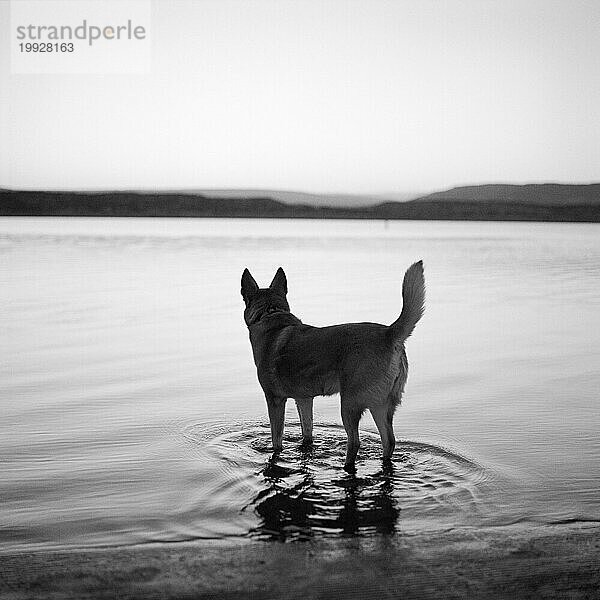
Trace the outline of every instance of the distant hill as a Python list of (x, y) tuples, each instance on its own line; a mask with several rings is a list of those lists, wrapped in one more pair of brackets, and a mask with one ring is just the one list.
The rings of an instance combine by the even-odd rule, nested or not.
[[(331, 206), (314, 204), (315, 195), (287, 192), (217, 190), (203, 193), (118, 191), (114, 192), (61, 192), (0, 190), (0, 216), (73, 216), (156, 217), (218, 217), (348, 219), (472, 220), (600, 222), (600, 184), (575, 185), (543, 184), (539, 185), (490, 185), (461, 187), (402, 202), (392, 201), (366, 205)], [(281, 194), (286, 194), (287, 202), (281, 202)], [(291, 203), (292, 196), (303, 203)]]
[(456, 187), (449, 190), (437, 192), (418, 198), (417, 201), (497, 202), (530, 204), (550, 206), (600, 205), (600, 183), (584, 185), (558, 184), (532, 184), (520, 185), (496, 184)]
[(165, 190), (148, 192), (138, 191), (144, 193), (192, 194), (205, 197), (233, 199), (238, 198), (252, 199), (269, 197), (274, 200), (287, 204), (330, 207), (361, 207), (372, 206), (387, 201), (405, 201), (415, 199), (423, 195), (418, 193), (361, 194), (353, 194), (331, 193), (323, 194), (281, 190), (259, 189), (201, 189)]

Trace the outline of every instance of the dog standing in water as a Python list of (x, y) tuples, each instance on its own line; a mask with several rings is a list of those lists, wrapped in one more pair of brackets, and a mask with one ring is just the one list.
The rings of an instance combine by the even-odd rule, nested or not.
[(304, 443), (312, 443), (313, 396), (340, 393), (342, 421), (348, 437), (345, 468), (352, 472), (360, 444), (358, 427), (361, 416), (366, 409), (370, 409), (381, 437), (384, 461), (390, 461), (395, 445), (393, 422), (394, 412), (401, 399), (408, 373), (408, 365), (404, 344), (424, 312), (425, 288), (422, 260), (406, 270), (402, 287), (403, 307), (399, 318), (389, 326), (373, 323), (352, 323), (321, 327), (306, 325), (291, 313), (287, 300), (287, 280), (283, 268), (279, 268), (268, 288), (260, 288), (248, 270), (244, 270), (241, 281), (241, 291), (246, 307), (244, 313), (260, 384), (266, 397), (274, 451), (281, 451), (284, 427), (285, 405), (288, 398), (295, 398), (300, 419)]

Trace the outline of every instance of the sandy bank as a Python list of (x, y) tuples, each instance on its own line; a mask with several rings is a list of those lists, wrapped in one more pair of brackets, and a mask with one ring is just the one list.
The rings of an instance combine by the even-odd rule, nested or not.
[(137, 598), (141, 599), (260, 598), (404, 598), (600, 598), (600, 524), (571, 524), (548, 526), (511, 526), (482, 529), (463, 529), (409, 536), (401, 533), (391, 537), (334, 539), (292, 543), (258, 542), (237, 545), (205, 542), (80, 551), (24, 553), (0, 556), (0, 599), (45, 598)]

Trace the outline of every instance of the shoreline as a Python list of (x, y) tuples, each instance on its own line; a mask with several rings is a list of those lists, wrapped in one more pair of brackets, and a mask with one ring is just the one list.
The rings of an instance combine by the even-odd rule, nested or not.
[(387, 598), (597, 598), (600, 593), (600, 522), (578, 522), (555, 525), (523, 523), (493, 527), (464, 527), (443, 531), (379, 536), (320, 539), (289, 543), (260, 541), (243, 543), (212, 541), (146, 544), (129, 547), (14, 552), (0, 555), (0, 598), (8, 600), (82, 598), (225, 598), (364, 598), (376, 596)]
[(86, 192), (0, 189), (0, 216), (128, 217), (266, 218), (333, 219), (398, 220), (503, 221), (548, 222), (600, 222), (600, 184), (588, 186), (559, 186), (559, 192), (555, 188), (518, 186), (519, 193), (511, 192), (483, 194), (487, 186), (477, 186), (467, 194), (435, 194), (408, 201), (386, 201), (360, 206), (306, 204), (283, 201), (277, 193), (265, 191), (262, 195), (246, 195), (241, 189), (237, 195), (225, 197), (203, 193), (110, 191)]

